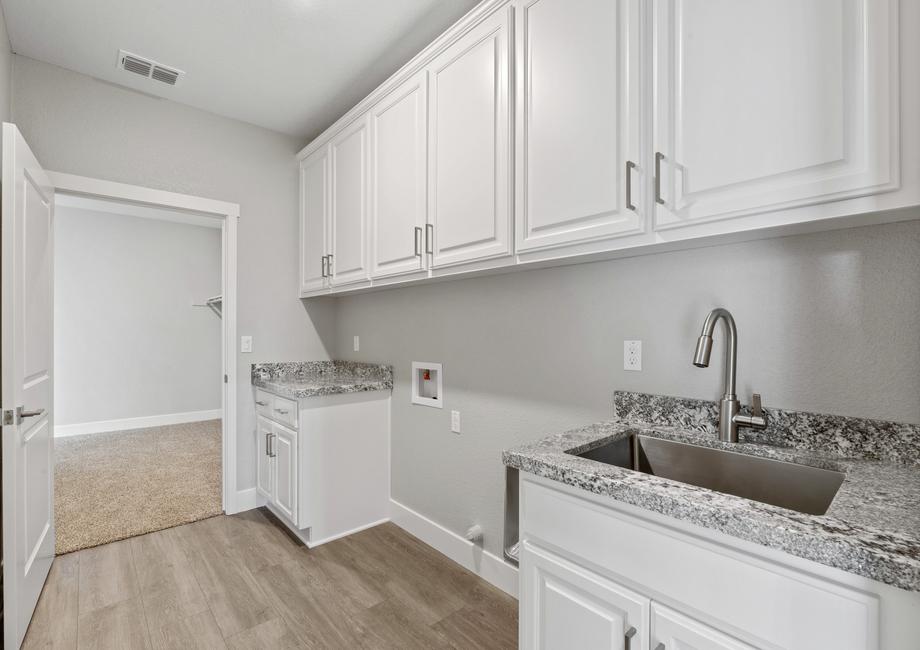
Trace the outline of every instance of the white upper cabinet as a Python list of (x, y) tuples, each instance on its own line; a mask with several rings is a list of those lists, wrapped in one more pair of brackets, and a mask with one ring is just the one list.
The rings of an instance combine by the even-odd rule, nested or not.
[(643, 224), (638, 212), (640, 204), (639, 164), (639, 0), (522, 0), (516, 22), (517, 137), (516, 202), (516, 250), (521, 252), (639, 232)]
[(427, 171), (426, 145), (427, 141), (426, 90), (425, 74), (421, 73), (414, 76), (390, 93), (370, 110), (370, 197), (370, 237), (371, 275), (375, 278), (423, 270), (427, 259), (423, 252), (424, 231), (427, 221), (426, 188)]
[(324, 146), (303, 160), (300, 169), (301, 194), (300, 243), (300, 293), (323, 290), (326, 286), (327, 264), (326, 260), (329, 211), (329, 164), (328, 147)]
[[(890, 0), (678, 0), (654, 4), (655, 55), (654, 148), (660, 173), (655, 229), (660, 230), (883, 191), (897, 187), (897, 126), (891, 117), (893, 109), (891, 43), (898, 35), (891, 31)], [(750, 224), (754, 227), (770, 226), (769, 220)]]
[(368, 120), (366, 115), (360, 117), (340, 131), (330, 142), (330, 151), (332, 175), (331, 234), (331, 245), (328, 272), (333, 286), (363, 281), (368, 279), (367, 254), (367, 219), (368, 197), (367, 167), (368, 157)]
[(427, 240), (433, 268), (512, 254), (511, 206), (509, 83), (511, 6), (504, 6), (453, 43), (427, 66), (429, 85), (429, 240)]

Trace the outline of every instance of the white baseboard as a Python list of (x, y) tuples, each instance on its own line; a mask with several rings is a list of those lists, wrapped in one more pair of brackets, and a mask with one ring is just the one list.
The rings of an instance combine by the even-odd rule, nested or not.
[(357, 533), (382, 524), (390, 520), (386, 518), (362, 526), (318, 540), (311, 540), (304, 543), (310, 548), (314, 548), (320, 545)]
[(237, 491), (233, 499), (233, 503), (225, 503), (224, 508), (225, 514), (230, 515), (256, 508), (261, 505), (256, 487), (254, 487), (252, 488)]
[(198, 411), (148, 416), (72, 424), (54, 426), (54, 437), (63, 437), (119, 431), (202, 421), (223, 418), (223, 413), (222, 409)]
[(431, 520), (396, 501), (391, 498), (391, 521), (411, 534), (495, 586), (517, 599), (518, 593), (518, 569), (496, 556)]

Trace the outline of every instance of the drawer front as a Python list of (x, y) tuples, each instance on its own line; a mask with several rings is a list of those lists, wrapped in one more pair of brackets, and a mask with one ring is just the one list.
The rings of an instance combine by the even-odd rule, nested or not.
[(722, 631), (760, 647), (800, 650), (823, 648), (839, 650), (874, 650), (878, 648), (878, 597), (766, 560), (668, 526), (655, 520), (642, 518), (524, 478), (521, 487), (521, 519), (522, 539), (562, 550), (569, 560), (601, 568), (608, 575), (706, 622)]
[(273, 405), (275, 397), (272, 394), (256, 389), (256, 410), (257, 414), (270, 418), (273, 418)]
[(272, 414), (270, 417), (276, 421), (293, 428), (297, 428), (298, 405), (296, 401), (274, 395), (272, 405)]

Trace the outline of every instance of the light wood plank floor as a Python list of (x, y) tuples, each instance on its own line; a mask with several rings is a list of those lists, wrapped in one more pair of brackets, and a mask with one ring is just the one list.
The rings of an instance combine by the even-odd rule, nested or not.
[(220, 516), (56, 557), (25, 641), (25, 648), (340, 648), (512, 648), (517, 646), (517, 602), (391, 523), (385, 524), (310, 550), (296, 542), (262, 510), (254, 510), (231, 516)]

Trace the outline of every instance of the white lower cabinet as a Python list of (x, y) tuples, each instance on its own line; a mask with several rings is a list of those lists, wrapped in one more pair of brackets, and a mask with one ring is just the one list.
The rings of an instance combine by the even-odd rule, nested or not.
[(755, 646), (749, 645), (724, 634), (713, 628), (662, 605), (651, 602), (650, 637), (650, 647), (655, 650), (756, 650)]
[(522, 646), (526, 648), (555, 649), (574, 648), (601, 648), (621, 650), (636, 650), (647, 647), (649, 599), (530, 543), (524, 543), (521, 550), (522, 585), (520, 603)]
[(260, 416), (258, 420), (258, 444), (257, 489), (278, 511), (296, 524), (297, 456), (296, 452), (297, 444), (295, 432)]
[(271, 511), (310, 547), (315, 546), (389, 519), (390, 449), (389, 411), (390, 392), (382, 391), (293, 399), (256, 389), (258, 463), (257, 468), (257, 491)]
[(834, 569), (543, 478), (520, 473), (520, 637), (522, 649), (707, 650), (915, 650), (920, 647), (920, 595)]

